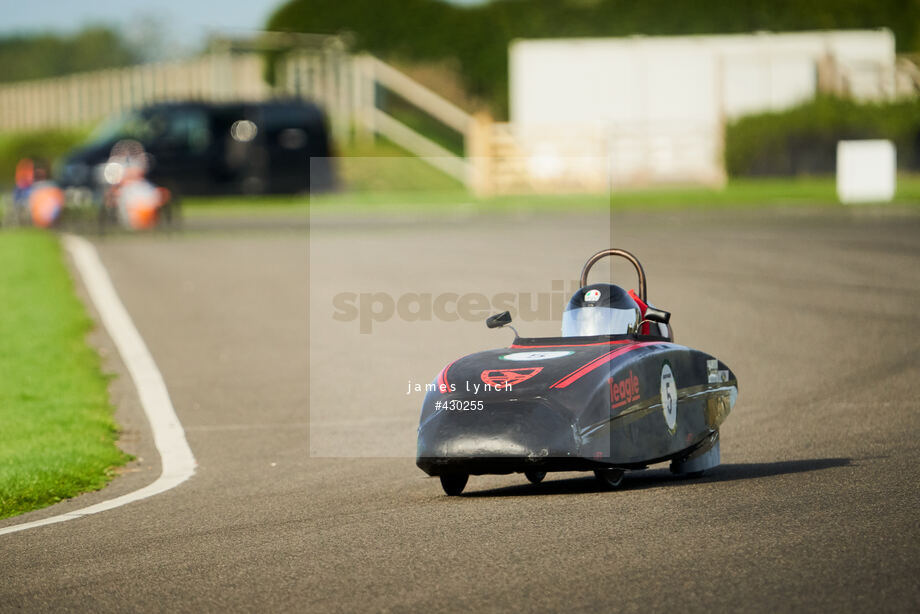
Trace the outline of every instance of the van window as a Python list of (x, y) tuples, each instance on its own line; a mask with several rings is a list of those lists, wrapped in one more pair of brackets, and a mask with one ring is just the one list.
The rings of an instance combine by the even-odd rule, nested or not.
[(165, 145), (179, 149), (186, 149), (193, 152), (200, 152), (207, 148), (211, 140), (207, 115), (204, 110), (189, 108), (174, 108), (160, 111), (150, 117), (149, 122), (151, 128), (150, 132), (154, 139), (162, 141)]
[(143, 115), (136, 111), (129, 111), (117, 115), (106, 120), (97, 128), (91, 134), (87, 141), (89, 143), (103, 143), (120, 139), (132, 138), (143, 141), (149, 137), (149, 123)]
[(311, 122), (312, 117), (309, 109), (297, 106), (277, 105), (266, 105), (262, 110), (263, 121), (265, 130), (272, 133), (288, 128), (294, 128), (298, 127), (303, 128), (307, 127)]

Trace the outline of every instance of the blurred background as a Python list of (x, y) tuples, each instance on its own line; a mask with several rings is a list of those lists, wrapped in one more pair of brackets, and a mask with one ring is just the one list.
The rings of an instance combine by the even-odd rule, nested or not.
[[(145, 174), (174, 197), (322, 193), (406, 200), (405, 192), (454, 195), (461, 201), (548, 195), (630, 202), (836, 201), (834, 177), (839, 140), (883, 139), (893, 146), (900, 179), (892, 199), (913, 202), (920, 190), (912, 174), (920, 170), (920, 55), (920, 4), (900, 0), (799, 2), (762, 0), (741, 4), (719, 0), (690, 4), (664, 1), (582, 0), (228, 1), (218, 10), (203, 2), (113, 0), (86, 5), (52, 1), (38, 8), (4, 0), (0, 40), (0, 187), (13, 189), (17, 164), (25, 158), (44, 168), (64, 191), (67, 207), (101, 203), (116, 171), (105, 172), (114, 144), (126, 139), (140, 142), (146, 153)], [(380, 155), (406, 158), (395, 168), (384, 167)]]

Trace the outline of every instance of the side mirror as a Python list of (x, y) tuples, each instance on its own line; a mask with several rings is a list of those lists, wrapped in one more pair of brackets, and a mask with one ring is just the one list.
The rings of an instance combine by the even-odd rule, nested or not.
[(666, 311), (654, 308), (649, 306), (646, 310), (644, 318), (650, 321), (668, 325), (671, 314)]
[(488, 328), (499, 328), (511, 323), (512, 319), (511, 315), (509, 311), (505, 311), (491, 316), (485, 321)]

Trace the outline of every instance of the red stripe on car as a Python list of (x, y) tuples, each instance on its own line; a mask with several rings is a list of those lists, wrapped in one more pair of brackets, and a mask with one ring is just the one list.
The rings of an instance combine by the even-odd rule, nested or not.
[(437, 378), (438, 390), (442, 393), (449, 391), (449, 386), (447, 378), (447, 373), (450, 368), (456, 361), (456, 360), (450, 363), (442, 369)]
[(626, 347), (616, 349), (606, 353), (582, 366), (570, 373), (551, 385), (550, 388), (563, 388), (567, 387), (588, 373), (603, 365), (608, 363), (615, 358), (636, 349), (661, 344), (657, 342), (641, 342), (637, 343), (632, 343)]
[(621, 344), (633, 343), (633, 341), (627, 339), (625, 340), (612, 340), (601, 342), (578, 344), (566, 344), (544, 345), (526, 345), (512, 344), (509, 349), (549, 348), (558, 347), (560, 348), (571, 347), (583, 347), (604, 345)]

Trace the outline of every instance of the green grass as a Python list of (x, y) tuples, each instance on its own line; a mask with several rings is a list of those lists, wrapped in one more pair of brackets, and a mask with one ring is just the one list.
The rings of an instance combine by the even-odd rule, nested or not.
[(100, 370), (99, 358), (84, 339), (92, 324), (73, 291), (73, 284), (64, 265), (59, 245), (54, 235), (32, 231), (3, 231), (0, 235), (0, 379), (0, 518), (12, 516), (103, 487), (114, 474), (114, 467), (124, 464), (130, 458), (116, 447), (117, 430), (107, 392), (107, 380)]
[[(694, 187), (680, 187), (617, 191), (611, 194), (535, 195), (516, 195), (476, 198), (456, 183), (436, 182), (419, 179), (425, 175), (414, 174), (414, 165), (425, 164), (414, 158), (382, 158), (377, 166), (369, 156), (351, 160), (343, 159), (343, 167), (360, 170), (362, 175), (377, 175), (379, 186), (344, 181), (351, 188), (339, 193), (314, 197), (312, 202), (305, 196), (199, 198), (185, 200), (184, 212), (191, 217), (238, 215), (315, 215), (351, 213), (410, 213), (416, 211), (452, 213), (459, 209), (476, 212), (555, 211), (587, 211), (608, 209), (689, 209), (746, 208), (786, 206), (839, 207), (834, 177), (742, 179), (731, 180), (723, 190)], [(894, 204), (920, 206), (920, 175), (904, 175), (898, 177), (898, 188)], [(392, 172), (397, 166), (402, 172), (413, 176), (413, 182), (406, 182)]]

